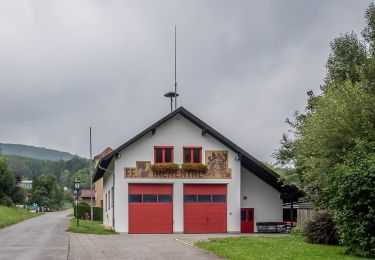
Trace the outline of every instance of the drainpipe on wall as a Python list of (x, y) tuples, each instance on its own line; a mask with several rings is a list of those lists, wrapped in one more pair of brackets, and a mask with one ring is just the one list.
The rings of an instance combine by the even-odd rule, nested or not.
[(293, 209), (294, 211), (293, 204), (293, 197), (291, 197), (290, 202), (290, 219), (293, 223), (294, 219), (294, 214)]

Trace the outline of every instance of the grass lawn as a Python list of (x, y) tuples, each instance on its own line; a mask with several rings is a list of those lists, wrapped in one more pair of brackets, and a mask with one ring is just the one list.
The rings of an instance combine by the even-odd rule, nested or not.
[(101, 222), (97, 221), (93, 221), (93, 229), (89, 228), (91, 227), (91, 222), (89, 221), (81, 220), (80, 218), (79, 222), (79, 226), (77, 226), (77, 220), (73, 217), (70, 221), (70, 226), (68, 229), (69, 232), (78, 233), (90, 234), (105, 235), (109, 235), (116, 234), (113, 230), (105, 227)]
[(14, 207), (10, 207), (0, 206), (0, 228), (3, 228), (10, 225), (15, 224), (24, 220), (40, 215), (40, 213), (33, 213), (25, 209), (16, 208)]
[(225, 238), (211, 239), (208, 241), (197, 242), (195, 245), (200, 248), (204, 249), (226, 258), (239, 260), (240, 259), (320, 259), (364, 259), (359, 257), (344, 255), (345, 247), (310, 244), (303, 242), (303, 238), (290, 236), (286, 237), (247, 237)]

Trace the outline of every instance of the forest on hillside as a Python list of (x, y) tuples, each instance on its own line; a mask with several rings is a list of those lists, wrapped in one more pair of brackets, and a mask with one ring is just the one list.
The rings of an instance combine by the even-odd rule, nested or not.
[(40, 160), (18, 156), (10, 155), (3, 155), (7, 158), (9, 170), (13, 172), (14, 175), (19, 176), (25, 179), (30, 179), (43, 175), (51, 175), (55, 176), (58, 182), (61, 186), (66, 187), (73, 189), (74, 183), (73, 183), (75, 178), (79, 178), (81, 181), (81, 188), (90, 188), (89, 167), (89, 160), (76, 156), (71, 159), (66, 161), (62, 160), (57, 161), (45, 160)]
[(24, 157), (42, 160), (50, 160), (54, 161), (65, 160), (69, 160), (71, 159), (75, 156), (69, 153), (41, 147), (37, 147), (26, 145), (20, 144), (0, 143), (0, 149), (2, 154), (9, 155), (16, 155)]

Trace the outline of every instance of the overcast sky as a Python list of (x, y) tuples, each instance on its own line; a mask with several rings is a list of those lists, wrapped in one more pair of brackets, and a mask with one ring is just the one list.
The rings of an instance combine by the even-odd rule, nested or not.
[(363, 15), (369, 0), (338, 1), (203, 1), (108, 1), (9, 1), (1, 0), (0, 5), (0, 142), (24, 144), (62, 150), (85, 157), (89, 157), (89, 126), (93, 126), (93, 150), (95, 155), (108, 146), (115, 148), (170, 112), (169, 101), (162, 95), (174, 87), (174, 25), (177, 25), (177, 71), (179, 99), (178, 103), (259, 159), (271, 161), (271, 155), (279, 145), (280, 136), (287, 130), (285, 118), (292, 115), (295, 110), (304, 108), (306, 101), (306, 92), (311, 89), (317, 91), (325, 76), (325, 63), (330, 51), (329, 42), (341, 34), (350, 31), (360, 32), (365, 24)]

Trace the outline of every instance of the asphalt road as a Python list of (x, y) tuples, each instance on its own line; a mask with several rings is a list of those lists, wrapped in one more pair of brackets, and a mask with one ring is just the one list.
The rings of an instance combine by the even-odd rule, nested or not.
[(2, 229), (0, 229), (0, 260), (23, 260), (36, 259), (40, 260), (49, 259), (68, 259), (69, 243), (69, 236), (66, 232), (68, 225), (69, 218), (67, 217), (70, 211), (65, 211), (63, 212), (53, 212), (42, 215)]
[(177, 259), (212, 260), (222, 259), (212, 254), (194, 247), (194, 242), (214, 237), (248, 236), (244, 234), (178, 234), (156, 235), (129, 235), (125, 234), (117, 235), (90, 235), (84, 234), (66, 233), (69, 221), (68, 215), (71, 211), (47, 213), (43, 215), (0, 230), (0, 260), (31, 260), (35, 259), (39, 260), (52, 259), (76, 260), (93, 259), (132, 259), (173, 260)]
[[(70, 233), (70, 245), (69, 260), (75, 260), (98, 259), (102, 260), (106, 259), (119, 260), (123, 259), (140, 260), (218, 260), (222, 259), (210, 253), (194, 247), (193, 243), (198, 240), (206, 239), (209, 237), (217, 237), (222, 234), (201, 235), (197, 234), (192, 235), (178, 234), (134, 234), (130, 235), (126, 234), (114, 235), (94, 235)], [(223, 237), (230, 236), (223, 233)]]

